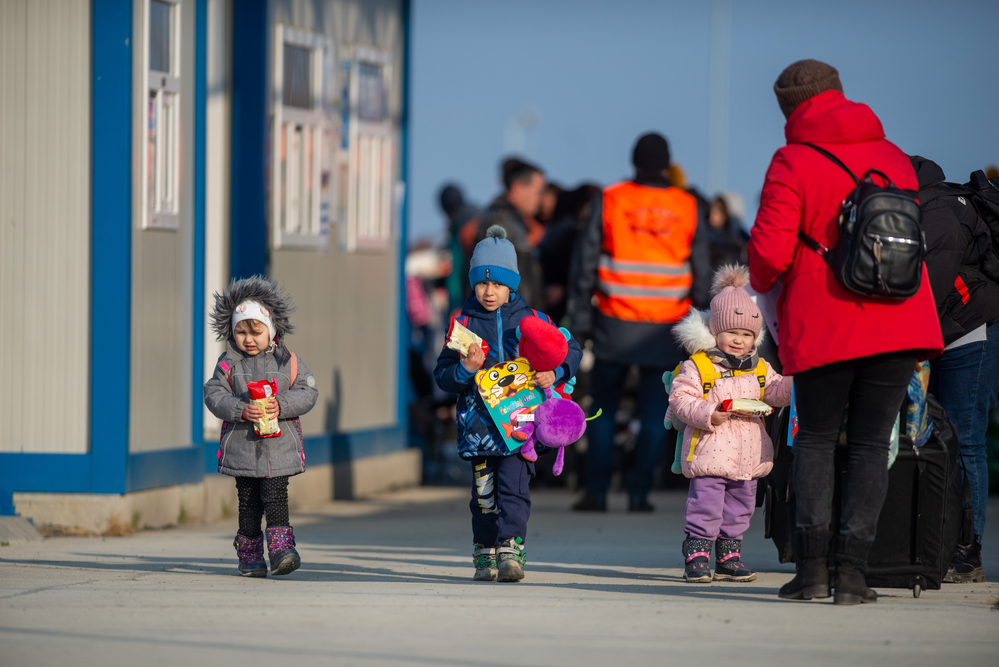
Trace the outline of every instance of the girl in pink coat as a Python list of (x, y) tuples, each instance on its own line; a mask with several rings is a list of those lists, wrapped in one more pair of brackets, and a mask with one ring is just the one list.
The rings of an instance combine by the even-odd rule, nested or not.
[(722, 266), (715, 275), (709, 312), (692, 311), (674, 327), (674, 335), (690, 354), (705, 353), (718, 376), (705, 397), (703, 380), (693, 359), (684, 362), (671, 384), (668, 408), (684, 425), (681, 459), (682, 473), (691, 479), (686, 507), (685, 539), (683, 546), (686, 582), (711, 582), (712, 574), (709, 564), (711, 549), (715, 544), (715, 580), (753, 581), (757, 574), (742, 563), (740, 553), (743, 534), (749, 525), (755, 507), (756, 479), (770, 473), (773, 459), (773, 445), (758, 415), (723, 410), (726, 399), (757, 399), (777, 408), (790, 404), (792, 379), (778, 374), (757, 354), (764, 335), (761, 312), (743, 287), (750, 281), (747, 268), (739, 266)]

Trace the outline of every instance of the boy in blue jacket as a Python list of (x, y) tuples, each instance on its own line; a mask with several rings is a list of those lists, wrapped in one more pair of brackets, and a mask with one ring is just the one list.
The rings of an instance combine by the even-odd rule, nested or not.
[[(476, 245), (470, 263), (469, 279), (474, 291), (462, 308), (462, 323), (488, 343), (488, 356), (477, 346), (470, 346), (467, 357), (445, 347), (439, 356), (434, 376), (441, 389), (458, 395), (456, 425), (459, 456), (471, 462), (474, 478), (470, 508), (472, 515), (474, 580), (516, 582), (524, 578), (525, 544), (530, 508), (529, 480), (535, 475), (535, 465), (516, 452), (510, 452), (477, 393), (473, 378), (479, 369), (518, 357), (517, 328), (522, 318), (532, 316), (551, 322), (545, 314), (533, 311), (516, 291), (520, 283), (516, 252), (502, 227), (494, 225), (488, 229), (486, 238)], [(575, 373), (582, 355), (578, 342), (570, 340), (566, 361), (553, 371), (538, 372), (534, 379), (537, 386), (546, 388), (571, 378)]]

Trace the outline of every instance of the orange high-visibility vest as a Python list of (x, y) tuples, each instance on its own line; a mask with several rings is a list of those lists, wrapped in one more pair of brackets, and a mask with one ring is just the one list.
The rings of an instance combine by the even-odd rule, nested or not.
[(690, 306), (689, 295), (693, 281), (689, 258), (697, 221), (697, 203), (693, 196), (676, 187), (662, 188), (644, 186), (628, 181), (610, 186), (603, 191), (603, 244), (599, 264), (596, 294), (599, 310), (605, 315), (623, 320), (662, 323), (676, 322), (686, 314)]

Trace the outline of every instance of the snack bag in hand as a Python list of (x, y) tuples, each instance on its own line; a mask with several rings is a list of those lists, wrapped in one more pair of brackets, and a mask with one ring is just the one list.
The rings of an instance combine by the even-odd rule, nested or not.
[(269, 418), (266, 412), (266, 407), (269, 399), (277, 393), (276, 378), (271, 381), (261, 381), (251, 382), (247, 384), (251, 400), (264, 412), (264, 416), (254, 422), (254, 428), (257, 434), (262, 437), (279, 437), (281, 433), (277, 417)]
[(454, 318), (452, 318), (450, 324), (446, 341), (446, 348), (458, 351), (463, 356), (467, 356), (470, 345), (479, 345), (482, 349), (484, 355), (488, 356), (489, 346), (483, 339), (473, 332), (468, 329)]

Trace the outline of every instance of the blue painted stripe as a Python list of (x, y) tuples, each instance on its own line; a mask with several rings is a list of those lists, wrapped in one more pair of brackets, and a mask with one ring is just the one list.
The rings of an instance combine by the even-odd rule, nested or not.
[(203, 397), (205, 341), (205, 209), (206, 175), (205, 165), (206, 153), (207, 31), (207, 1), (197, 3), (195, 62), (195, 129), (194, 182), (193, 277), (192, 322), (192, 396), (191, 442), (202, 448), (204, 413)]
[(267, 47), (268, 41), (266, 0), (240, 0), (233, 4), (231, 166), (231, 194), (230, 273), (233, 278), (244, 278), (256, 274), (265, 274), (267, 269), (268, 246), (266, 220), (265, 180), (267, 157), (265, 150), (267, 94)]
[(86, 454), (22, 453), (0, 453), (0, 485), (13, 492), (72, 492), (83, 493), (91, 491), (91, 456)]
[(398, 422), (404, 429), (408, 429), (409, 417), (409, 404), (413, 397), (410, 395), (409, 358), (410, 325), (406, 309), (405, 273), (404, 269), (408, 240), (408, 203), (410, 198), (408, 178), (409, 140), (409, 104), (411, 41), (411, 0), (403, 0), (401, 9), (404, 38), (404, 47), (402, 71), (402, 101), (400, 119), (400, 177), (406, 188), (400, 212), (399, 248), (398, 309), (399, 324), (398, 339), (397, 408)]
[(129, 456), (127, 465), (126, 492), (131, 492), (180, 484), (201, 482), (204, 476), (202, 465), (202, 446), (194, 446), (177, 449), (135, 453)]
[[(94, 0), (92, 6), (92, 146), (91, 369), (90, 456), (81, 458), (90, 462), (89, 483), (80, 489), (76, 468), (62, 468), (60, 478), (49, 479), (40, 490), (89, 490), (96, 493), (119, 493), (124, 492), (129, 428), (131, 256), (132, 224), (131, 199), (132, 173), (132, 3), (128, 0)], [(46, 469), (61, 470), (48, 464), (44, 464)]]

